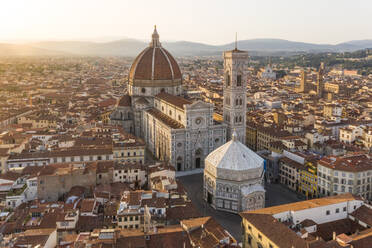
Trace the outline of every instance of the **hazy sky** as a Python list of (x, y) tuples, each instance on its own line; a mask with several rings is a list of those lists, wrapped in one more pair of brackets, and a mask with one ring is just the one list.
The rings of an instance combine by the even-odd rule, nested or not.
[(129, 0), (5, 0), (0, 2), (0, 41), (29, 40), (57, 40), (88, 39), (106, 37), (118, 38), (122, 36), (148, 40), (155, 24), (157, 25), (161, 40), (184, 40), (214, 44), (221, 44), (233, 41), (237, 31), (239, 39), (266, 38), (279, 38), (297, 41), (320, 43), (336, 43), (358, 39), (372, 39), (372, 0), (366, 0)]

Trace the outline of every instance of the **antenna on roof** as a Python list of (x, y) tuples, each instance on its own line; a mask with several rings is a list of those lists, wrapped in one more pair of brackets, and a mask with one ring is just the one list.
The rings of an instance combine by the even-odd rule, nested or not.
[(235, 50), (237, 50), (237, 33), (236, 31), (235, 40)]

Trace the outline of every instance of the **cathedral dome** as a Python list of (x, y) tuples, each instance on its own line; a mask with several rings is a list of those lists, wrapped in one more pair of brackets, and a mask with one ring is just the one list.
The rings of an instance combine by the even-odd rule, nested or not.
[(238, 171), (248, 170), (261, 168), (264, 164), (264, 160), (262, 158), (239, 141), (238, 141), (236, 132), (234, 132), (232, 136), (232, 140), (226, 143), (215, 150), (208, 155), (205, 160), (207, 162), (213, 166), (219, 169), (224, 169)]
[(131, 67), (129, 74), (129, 84), (136, 86), (151, 86), (155, 87), (160, 86), (171, 86), (180, 85), (182, 80), (182, 75), (179, 67), (176, 61), (170, 53), (165, 49), (161, 45), (159, 41), (159, 36), (155, 27), (155, 28), (150, 45), (139, 54), (134, 61)]

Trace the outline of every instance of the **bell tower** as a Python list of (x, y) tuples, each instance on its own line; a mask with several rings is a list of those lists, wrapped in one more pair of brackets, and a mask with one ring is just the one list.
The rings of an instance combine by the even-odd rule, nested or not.
[(324, 80), (325, 67), (323, 62), (321, 62), (317, 75), (317, 82), (316, 87), (317, 85), (317, 94), (319, 98), (321, 98), (323, 97), (324, 89), (324, 84), (323, 80)]
[(226, 51), (223, 53), (224, 61), (224, 85), (223, 90), (224, 94), (223, 111), (223, 121), (228, 125), (227, 136), (227, 141), (231, 140), (233, 131), (235, 131), (240, 142), (245, 144), (246, 130), (246, 97), (247, 75), (246, 70), (248, 66), (248, 53), (237, 49), (237, 40), (235, 43), (235, 49), (230, 51)]

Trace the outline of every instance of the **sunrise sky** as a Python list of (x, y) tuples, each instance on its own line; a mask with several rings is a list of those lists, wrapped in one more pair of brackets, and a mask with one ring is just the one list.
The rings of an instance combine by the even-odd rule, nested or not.
[(278, 38), (290, 40), (318, 43), (329, 43), (333, 44), (351, 40), (372, 38), (372, 1), (368, 0), (280, 0), (186, 0), (159, 0), (155, 1), (135, 0), (57, 0), (14, 0), (1, 2), (0, 11), (0, 42), (19, 42), (41, 40), (113, 40), (125, 37), (148, 40), (155, 24), (157, 25), (162, 40), (183, 40), (216, 44), (221, 44), (233, 41), (237, 31), (240, 39), (267, 38)]

